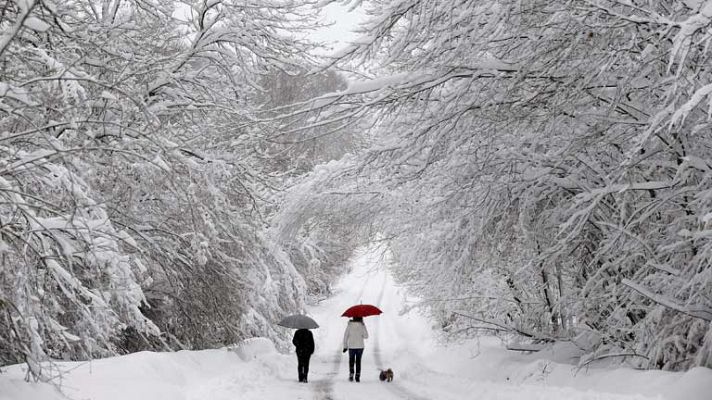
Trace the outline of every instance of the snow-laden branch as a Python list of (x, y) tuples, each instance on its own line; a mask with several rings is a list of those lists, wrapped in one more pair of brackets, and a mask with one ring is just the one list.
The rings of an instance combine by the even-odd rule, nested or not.
[[(16, 3), (19, 8), (19, 13), (14, 23), (11, 27), (0, 30), (0, 58), (2, 58), (3, 54), (11, 43), (19, 33), (23, 26), (30, 16), (31, 13), (36, 6), (37, 5), (36, 0), (21, 0)], [(4, 7), (8, 7), (7, 3)]]
[(497, 321), (491, 319), (483, 318), (478, 317), (461, 312), (453, 311), (453, 314), (469, 319), (483, 323), (493, 325), (504, 330), (504, 331), (513, 332), (526, 337), (540, 339), (545, 339), (531, 332), (529, 332), (520, 328), (509, 326)]
[[(491, 322), (522, 327), (524, 333), (546, 337), (569, 337), (584, 325), (607, 340), (591, 345), (592, 350), (646, 349), (635, 361), (642, 366), (677, 369), (709, 364), (711, 353), (708, 309), (710, 236), (710, 166), (701, 160), (712, 159), (710, 138), (712, 79), (708, 64), (712, 30), (712, 0), (684, 0), (673, 6), (662, 1), (578, 0), (565, 4), (530, 1), (510, 3), (491, 0), (446, 2), (407, 0), (380, 4), (366, 13), (374, 17), (360, 26), (363, 35), (328, 61), (345, 69), (364, 64), (376, 79), (353, 83), (345, 89), (270, 112), (285, 122), (275, 136), (328, 122), (346, 123), (363, 117), (375, 143), (349, 167), (356, 179), (345, 172), (343, 186), (334, 179), (319, 192), (347, 192), (366, 183), (389, 189), (397, 204), (384, 206), (375, 221), (389, 238), (402, 277), (424, 299), (461, 299), (474, 292), (482, 297), (462, 300), (463, 314), (479, 318), (478, 326)], [(428, 303), (443, 326), (458, 330), (446, 300)], [(355, 196), (343, 196), (343, 201), (363, 210), (372, 211)], [(637, 282), (650, 282), (651, 288), (620, 279), (633, 276)]]
[(674, 300), (655, 293), (648, 289), (628, 279), (623, 279), (622, 283), (644, 296), (653, 301), (670, 309), (689, 315), (693, 317), (702, 319), (706, 321), (712, 321), (712, 308), (701, 306), (703, 305), (685, 305), (679, 304)]

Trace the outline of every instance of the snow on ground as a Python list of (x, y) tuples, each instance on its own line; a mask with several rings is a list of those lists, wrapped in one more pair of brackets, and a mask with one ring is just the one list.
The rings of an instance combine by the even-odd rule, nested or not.
[[(357, 399), (378, 400), (402, 399), (555, 400), (709, 400), (712, 392), (712, 370), (699, 368), (683, 373), (632, 370), (607, 366), (579, 370), (569, 363), (570, 350), (563, 345), (544, 352), (528, 354), (506, 351), (496, 339), (487, 338), (456, 344), (440, 345), (427, 319), (413, 311), (400, 315), (406, 300), (404, 291), (396, 286), (385, 268), (386, 263), (378, 249), (369, 249), (353, 259), (350, 272), (336, 287), (335, 296), (310, 309), (311, 314), (322, 326), (314, 331), (317, 350), (312, 359), (308, 384), (297, 383), (295, 354), (279, 354), (268, 339), (253, 338), (229, 349), (164, 353), (145, 352), (89, 362), (63, 362), (56, 365), (65, 372), (55, 382), (67, 396), (62, 395), (50, 384), (24, 382), (24, 367), (20, 365), (4, 368), (0, 378), (0, 400), (57, 400), (69, 398), (79, 400), (267, 400), (278, 399), (353, 400)], [(347, 319), (338, 316), (348, 307), (360, 303), (377, 304), (385, 313), (364, 319), (370, 333), (363, 359), (362, 383), (348, 382), (348, 356), (341, 352), (341, 342)], [(385, 383), (378, 381), (379, 368), (388, 367), (395, 371), (395, 382)]]

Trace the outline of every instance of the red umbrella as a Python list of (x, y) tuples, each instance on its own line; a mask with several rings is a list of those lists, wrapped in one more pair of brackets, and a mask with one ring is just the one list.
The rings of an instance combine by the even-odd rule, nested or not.
[(367, 304), (360, 304), (351, 307), (346, 310), (342, 315), (344, 317), (363, 317), (382, 314), (382, 311), (375, 306)]

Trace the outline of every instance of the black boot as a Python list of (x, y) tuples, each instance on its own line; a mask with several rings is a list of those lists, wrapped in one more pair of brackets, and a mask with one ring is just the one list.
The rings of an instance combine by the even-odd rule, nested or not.
[(354, 379), (353, 373), (350, 373), (349, 376), (349, 381), (353, 381)]
[(356, 382), (360, 382), (360, 374), (356, 374), (355, 376), (355, 380)]

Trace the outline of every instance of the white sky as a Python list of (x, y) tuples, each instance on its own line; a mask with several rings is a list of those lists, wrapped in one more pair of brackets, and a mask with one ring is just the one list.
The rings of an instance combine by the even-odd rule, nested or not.
[(336, 3), (332, 3), (323, 9), (323, 16), (322, 21), (328, 23), (333, 23), (333, 25), (318, 30), (311, 34), (311, 38), (315, 41), (323, 42), (334, 50), (341, 48), (351, 41), (356, 39), (358, 35), (352, 31), (358, 27), (359, 22), (365, 20), (365, 16), (363, 12), (362, 8), (358, 7), (353, 10), (349, 10), (351, 6), (346, 6)]
[[(329, 48), (318, 53), (327, 55), (343, 47), (351, 41), (355, 40), (359, 36), (352, 31), (358, 27), (359, 22), (364, 21), (366, 17), (363, 11), (363, 5), (356, 7), (351, 11), (352, 5), (344, 5), (337, 3), (332, 3), (322, 8), (320, 22), (332, 25), (313, 31), (308, 35), (313, 41), (322, 43)], [(186, 5), (179, 3), (173, 17), (185, 20), (189, 19), (190, 8)]]

